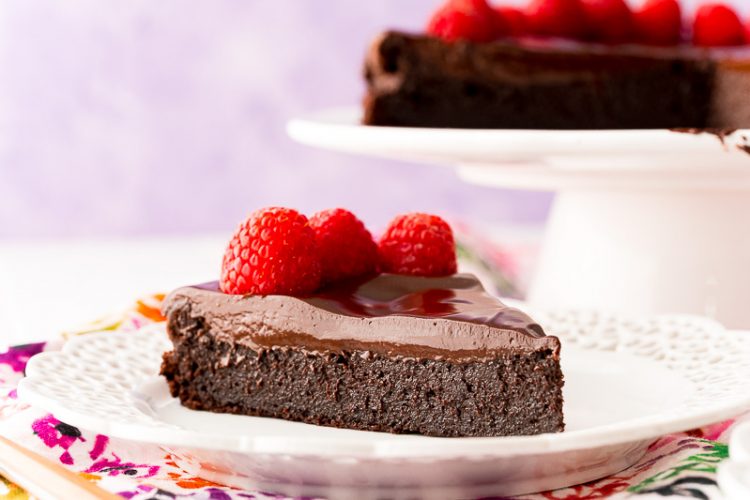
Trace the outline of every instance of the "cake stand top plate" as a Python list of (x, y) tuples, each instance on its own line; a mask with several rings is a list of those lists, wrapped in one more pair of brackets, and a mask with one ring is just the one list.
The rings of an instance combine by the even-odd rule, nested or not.
[(709, 133), (687, 133), (668, 130), (559, 130), (447, 129), (367, 126), (361, 124), (361, 112), (358, 107), (330, 109), (290, 120), (287, 127), (289, 135), (298, 142), (327, 150), (435, 165), (459, 166), (459, 176), (470, 182), (501, 187), (543, 190), (554, 190), (575, 187), (665, 188), (672, 189), (750, 189), (750, 155), (744, 148), (750, 148), (750, 130), (738, 130), (724, 137)]

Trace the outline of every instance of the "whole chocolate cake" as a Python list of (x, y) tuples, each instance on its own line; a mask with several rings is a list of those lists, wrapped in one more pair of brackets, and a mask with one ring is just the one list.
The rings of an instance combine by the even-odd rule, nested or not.
[(561, 40), (500, 40), (487, 43), (448, 42), (433, 36), (386, 32), (373, 42), (365, 62), (366, 91), (363, 123), (371, 125), (468, 128), (559, 129), (749, 128), (750, 122), (750, 52), (746, 49), (707, 50), (695, 47), (652, 47), (628, 45), (616, 46)]
[(165, 354), (161, 372), (167, 379), (172, 394), (192, 409), (279, 418), (342, 428), (451, 437), (527, 435), (563, 431), (563, 376), (559, 365), (560, 343), (556, 337), (546, 336), (541, 327), (521, 311), (508, 307), (486, 293), (474, 276), (461, 274), (442, 277), (425, 277), (383, 274), (337, 283), (305, 296), (273, 295), (232, 295), (221, 292), (217, 283), (181, 288), (168, 295), (163, 308), (174, 350)]

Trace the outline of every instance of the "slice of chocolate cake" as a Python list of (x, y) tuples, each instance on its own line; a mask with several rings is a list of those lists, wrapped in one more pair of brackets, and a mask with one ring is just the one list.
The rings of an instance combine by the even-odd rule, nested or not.
[(560, 344), (558, 338), (545, 335), (541, 327), (520, 310), (508, 307), (486, 293), (473, 275), (462, 275), (434, 278), (383, 274), (373, 278), (336, 284), (307, 297), (232, 295), (221, 293), (217, 283), (177, 289), (164, 302), (168, 333), (175, 350), (165, 353), (162, 369), (173, 395), (191, 409), (278, 418), (343, 428), (448, 437), (528, 435), (563, 431), (563, 377), (559, 362)]
[(466, 128), (541, 129), (585, 129), (750, 128), (750, 52), (747, 48), (710, 50), (687, 46), (661, 47), (591, 44), (562, 40), (503, 40), (489, 43), (447, 42), (435, 37), (387, 32), (374, 41), (366, 58), (365, 69), (367, 92), (364, 102), (364, 123), (371, 125)]

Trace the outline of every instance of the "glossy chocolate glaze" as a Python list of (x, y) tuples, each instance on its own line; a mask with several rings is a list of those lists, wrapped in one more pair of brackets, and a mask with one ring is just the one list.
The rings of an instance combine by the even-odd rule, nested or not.
[(227, 295), (219, 291), (217, 282), (177, 289), (165, 300), (164, 309), (166, 315), (186, 311), (203, 324), (207, 334), (229, 342), (236, 342), (254, 349), (277, 347), (298, 347), (318, 351), (372, 351), (387, 355), (437, 359), (489, 357), (502, 353), (547, 350), (559, 353), (559, 342), (556, 337), (546, 336), (541, 327), (522, 311), (507, 306), (488, 294), (474, 276), (462, 274), (439, 278), (429, 278), (383, 274), (373, 278), (329, 287), (307, 297)]

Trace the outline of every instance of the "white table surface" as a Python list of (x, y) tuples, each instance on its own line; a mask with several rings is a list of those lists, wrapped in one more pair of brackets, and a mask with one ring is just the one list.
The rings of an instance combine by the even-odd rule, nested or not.
[(3, 326), (0, 332), (0, 345), (16, 344), (53, 338), (63, 331), (85, 325), (98, 318), (123, 309), (133, 304), (135, 299), (151, 292), (166, 292), (181, 285), (216, 280), (227, 235), (176, 238), (45, 241), (0, 243), (0, 316)]

